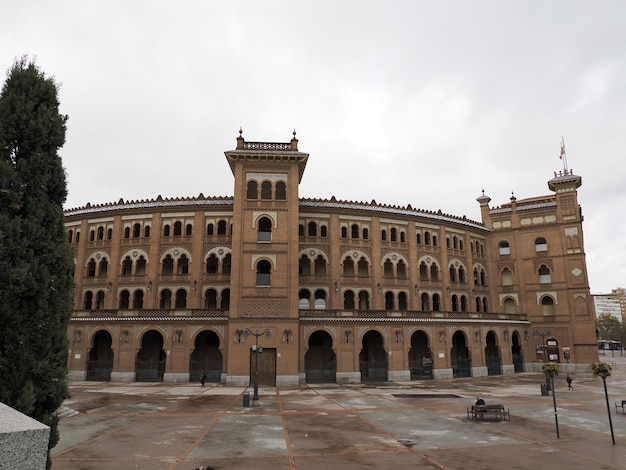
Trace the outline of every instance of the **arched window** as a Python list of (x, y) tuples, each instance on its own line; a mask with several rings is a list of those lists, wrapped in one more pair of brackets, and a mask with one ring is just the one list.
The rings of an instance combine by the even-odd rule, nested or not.
[(189, 260), (185, 254), (182, 254), (178, 260), (177, 263), (177, 274), (180, 275), (187, 275), (189, 272)]
[(144, 228), (144, 236), (145, 238), (149, 238), (150, 236), (150, 226), (148, 225), (147, 224)]
[(396, 242), (398, 237), (397, 234), (397, 230), (394, 226), (394, 228), (391, 228), (391, 240), (392, 242)]
[(543, 316), (554, 316), (555, 314), (554, 300), (552, 297), (548, 296), (544, 296), (541, 300), (542, 308), (542, 312)]
[(408, 297), (406, 293), (401, 291), (398, 295), (398, 306), (399, 310), (403, 310), (404, 311), (408, 310)]
[(261, 185), (261, 199), (266, 200), (268, 200), (272, 198), (272, 186), (271, 182), (267, 181), (263, 181)]
[(510, 253), (510, 246), (508, 241), (501, 241), (499, 244), (499, 254), (502, 255), (509, 255)]
[(481, 309), (482, 305), (480, 297), (477, 296), (475, 299), (476, 307), (476, 312), (481, 312)]
[(381, 240), (383, 241), (387, 241), (387, 232), (384, 228), (381, 232)]
[(104, 238), (104, 228), (103, 226), (99, 226), (97, 230), (97, 240), (103, 240)]
[(73, 232), (74, 231), (70, 230), (68, 232), (68, 243), (70, 243), (71, 244), (73, 240)]
[(299, 292), (299, 309), (304, 309), (304, 310), (312, 308), (311, 307), (310, 292), (306, 289), (301, 289)]
[(419, 245), (421, 245), (421, 233), (417, 233), (416, 236), (416, 243)]
[(146, 274), (146, 260), (143, 255), (140, 255), (138, 259), (137, 260), (135, 267), (135, 275), (138, 276), (142, 276)]
[(423, 260), (419, 267), (419, 276), (420, 280), (424, 281), (428, 280), (428, 267), (427, 265)]
[(430, 311), (430, 299), (428, 294), (427, 293), (423, 293), (421, 296), (421, 310), (424, 311)]
[(258, 222), (258, 236), (257, 240), (260, 242), (272, 242), (272, 223), (270, 219), (266, 217), (262, 217)]
[(98, 309), (104, 309), (104, 300), (105, 296), (104, 291), (98, 291), (96, 295), (96, 303), (95, 308)]
[(134, 291), (133, 296), (133, 303), (132, 308), (135, 309), (142, 309), (143, 307), (143, 302), (144, 294), (142, 290), (138, 289)]
[(302, 255), (299, 261), (299, 274), (302, 275), (310, 275), (311, 271), (311, 264), (310, 260), (306, 254)]
[(406, 235), (404, 231), (401, 231), (400, 234), (400, 241), (401, 243), (405, 243), (406, 241)]
[(317, 236), (317, 224), (314, 222), (309, 222), (308, 227), (308, 236), (315, 237)]
[(130, 227), (125, 227), (124, 230), (124, 238), (126, 239), (130, 238)]
[(551, 283), (551, 276), (550, 269), (544, 264), (542, 264), (539, 269), (538, 271), (539, 279), (539, 283), (542, 284), (546, 284)]
[(327, 227), (324, 225), (323, 225), (320, 227), (321, 237), (326, 238), (327, 236)]
[(207, 226), (207, 230), (206, 232), (207, 236), (212, 236), (214, 233), (214, 226), (212, 223), (208, 223)]
[(163, 259), (162, 264), (162, 274), (165, 275), (172, 275), (174, 271), (174, 261), (172, 257), (169, 254)]
[(358, 261), (357, 270), (358, 268), (358, 276), (362, 278), (367, 277), (369, 277), (369, 264), (366, 258), (365, 257), (361, 257)]
[(441, 306), (440, 303), (440, 298), (439, 294), (433, 294), (432, 298), (433, 306), (433, 311), (440, 311)]
[(281, 181), (280, 181), (276, 183), (276, 199), (279, 200), (286, 200), (286, 186), (285, 182)]
[(488, 302), (487, 297), (483, 297), (482, 301), (483, 307), (483, 312), (488, 312)]
[(252, 180), (247, 182), (247, 189), (246, 198), (252, 200), (256, 200), (258, 197), (258, 182)]
[(304, 229), (304, 225), (303, 224), (299, 224), (298, 229), (298, 236), (300, 237), (304, 237), (305, 233)]
[(224, 289), (221, 293), (221, 297), (220, 308), (224, 310), (228, 310), (230, 306), (230, 289), (226, 288), (228, 289)]
[(547, 252), (548, 250), (547, 242), (546, 242), (545, 238), (541, 237), (540, 237), (535, 240), (535, 251), (538, 252)]
[(397, 279), (403, 280), (407, 278), (406, 264), (405, 264), (403, 260), (399, 260), (396, 267), (396, 273)]
[(510, 298), (508, 298), (504, 300), (503, 305), (504, 309), (504, 313), (516, 313), (516, 305), (514, 300)]
[(358, 239), (359, 237), (359, 228), (357, 224), (353, 224), (351, 227), (351, 238), (354, 239)]
[(265, 260), (261, 260), (257, 263), (257, 267), (256, 286), (271, 286), (271, 265), (269, 261)]
[(343, 226), (345, 227), (341, 227), (341, 238), (346, 239), (348, 237), (347, 233), (347, 227)]
[(95, 232), (94, 230), (90, 230), (89, 235), (89, 240), (90, 242), (95, 240)]
[(319, 289), (315, 291), (314, 309), (326, 309), (326, 293), (323, 289)]
[(452, 282), (456, 282), (457, 278), (456, 279), (456, 274), (457, 272), (455, 267), (454, 266), (450, 266), (449, 270), (450, 280)]
[(207, 258), (206, 263), (206, 273), (209, 274), (217, 274), (218, 270), (218, 260), (215, 254), (212, 254)]
[(96, 273), (96, 262), (93, 258), (91, 259), (90, 259), (87, 265), (87, 277), (95, 277)]
[(350, 290), (348, 290), (344, 292), (344, 297), (343, 308), (346, 309), (350, 309), (354, 310), (355, 308), (355, 299), (354, 292)]
[(230, 253), (229, 253), (224, 256), (224, 257), (222, 261), (222, 274), (231, 274), (232, 257)]
[(465, 283), (466, 281), (465, 269), (461, 266), (458, 271), (458, 279), (460, 283)]
[(92, 309), (93, 297), (93, 293), (89, 291), (85, 293), (84, 298), (84, 309), (86, 310), (90, 310)]
[(174, 224), (173, 229), (173, 236), (181, 236), (182, 234), (182, 222), (178, 221), (177, 220)]
[(454, 312), (458, 311), (458, 300), (457, 295), (452, 295), (451, 299), (452, 307), (452, 311)]
[(315, 270), (315, 275), (318, 276), (325, 276), (327, 272), (326, 265), (326, 261), (323, 256), (319, 255), (315, 260), (314, 268)]
[(193, 229), (193, 225), (191, 224), (187, 224), (185, 228), (185, 235), (187, 236), (191, 236), (192, 234)]
[(169, 224), (165, 224), (163, 230), (163, 236), (165, 237), (169, 237), (170, 235), (170, 226)]
[(395, 308), (395, 301), (393, 292), (389, 291), (385, 293), (385, 309), (388, 310), (394, 310)]
[(458, 249), (458, 238), (455, 236), (453, 236), (453, 247), (454, 249)]
[(461, 295), (461, 311), (463, 312), (467, 312), (468, 310), (468, 301), (467, 297), (463, 295), (462, 297)]
[(217, 308), (217, 292), (216, 290), (211, 288), (211, 289), (206, 289), (204, 302), (205, 308), (209, 309), (213, 309)]
[(354, 263), (352, 259), (350, 258), (345, 258), (343, 264), (343, 276), (355, 277), (354, 276)]
[(501, 275), (501, 282), (503, 286), (509, 286), (513, 285), (513, 275), (510, 269), (506, 267), (502, 270)]
[(226, 235), (226, 230), (227, 224), (226, 226), (226, 221), (222, 220), (219, 220), (217, 226), (217, 234), (218, 236), (222, 236)]
[(123, 290), (120, 292), (119, 303), (119, 308), (122, 309), (127, 309), (129, 308), (130, 294), (128, 290)]
[(122, 262), (122, 268), (121, 275), (124, 276), (131, 276), (132, 272), (132, 264), (133, 264), (131, 259), (130, 256), (126, 256), (124, 260)]
[(383, 277), (387, 279), (392, 279), (394, 276), (394, 269), (393, 264), (390, 259), (386, 259), (384, 264), (383, 267)]
[(169, 289), (165, 289), (161, 292), (159, 306), (162, 310), (163, 309), (169, 310), (171, 307), (171, 300), (172, 294), (170, 290)]
[(369, 310), (369, 294), (367, 291), (363, 290), (359, 292), (359, 302), (358, 309), (361, 310)]
[(107, 258), (103, 257), (100, 261), (98, 265), (98, 277), (103, 278), (107, 277), (108, 271), (108, 262)]
[(431, 277), (430, 277), (432, 281), (438, 281), (439, 279), (439, 268), (437, 264), (433, 263), (430, 268), (431, 273)]
[(175, 304), (175, 308), (180, 309), (184, 309), (186, 308), (187, 300), (187, 293), (185, 289), (178, 289), (176, 292)]
[(438, 246), (438, 240), (437, 236), (433, 234), (432, 239), (432, 244), (434, 247)]
[(138, 222), (133, 225), (133, 229), (132, 234), (133, 238), (137, 238), (140, 237), (141, 231), (141, 226)]
[(424, 244), (426, 245), (430, 245), (430, 232), (425, 232), (424, 235)]

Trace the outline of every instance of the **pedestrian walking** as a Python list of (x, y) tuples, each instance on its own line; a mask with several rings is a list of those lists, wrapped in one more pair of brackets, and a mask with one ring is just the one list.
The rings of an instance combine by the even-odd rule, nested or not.
[(201, 385), (201, 388), (205, 388), (206, 377), (207, 379), (206, 373), (203, 373), (203, 374), (200, 381)]
[(572, 382), (572, 378), (571, 378), (568, 373), (566, 379), (568, 386), (568, 390), (573, 390)]

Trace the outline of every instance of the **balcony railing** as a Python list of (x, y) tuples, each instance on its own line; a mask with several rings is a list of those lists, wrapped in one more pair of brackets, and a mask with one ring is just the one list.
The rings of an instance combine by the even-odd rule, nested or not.
[(397, 318), (410, 319), (464, 320), (487, 320), (492, 321), (496, 320), (507, 321), (527, 321), (527, 314), (501, 313), (454, 312), (450, 311), (422, 311), (388, 310), (353, 310), (349, 309), (329, 310), (303, 309), (299, 311), (299, 319), (314, 318), (352, 318), (375, 319)]
[(143, 320), (149, 319), (156, 320), (173, 320), (178, 321), (187, 319), (192, 320), (198, 318), (228, 318), (230, 312), (226, 309), (104, 309), (100, 310), (75, 310), (72, 314), (71, 321), (77, 322), (78, 321), (101, 320), (106, 319), (113, 321), (117, 320), (122, 321)]

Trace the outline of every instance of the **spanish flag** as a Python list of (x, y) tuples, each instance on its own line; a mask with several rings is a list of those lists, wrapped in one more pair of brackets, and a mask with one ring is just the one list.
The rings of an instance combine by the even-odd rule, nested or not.
[(560, 159), (563, 160), (563, 159), (565, 155), (565, 147), (563, 137), (561, 143)]

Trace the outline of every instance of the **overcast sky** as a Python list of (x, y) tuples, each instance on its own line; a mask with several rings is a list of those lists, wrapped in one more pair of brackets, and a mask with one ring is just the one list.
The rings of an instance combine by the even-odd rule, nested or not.
[(301, 196), (394, 204), (444, 212), (480, 221), (478, 198), (483, 188), (495, 207), (509, 201), (512, 191), (518, 199), (551, 194), (546, 182), (564, 167), (559, 157), (561, 136), (565, 139), (568, 166), (584, 180), (578, 196), (584, 215), (585, 245), (592, 293), (602, 293), (626, 284), (626, 191), (624, 183), (626, 120), (626, 1), (366, 1), (106, 1), (6, 1), (0, 9), (0, 67), (8, 71), (15, 58), (26, 54), (59, 83), (62, 112), (69, 115), (67, 141), (61, 152), (68, 177), (68, 208), (123, 200), (197, 196), (232, 196), (234, 182), (223, 152), (234, 148), (240, 125), (247, 141), (288, 142), (296, 129), (300, 150), (310, 155), (300, 189)]

